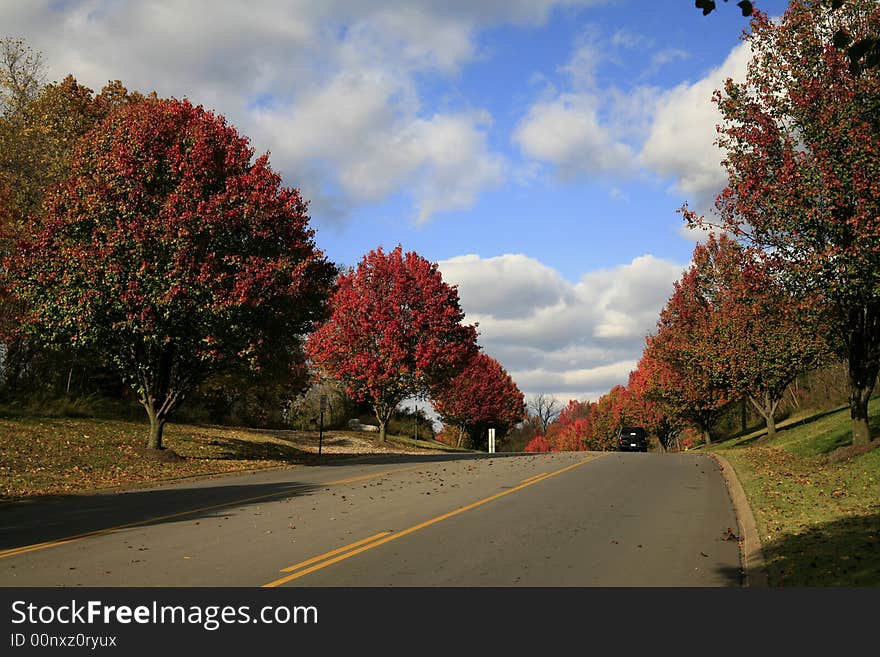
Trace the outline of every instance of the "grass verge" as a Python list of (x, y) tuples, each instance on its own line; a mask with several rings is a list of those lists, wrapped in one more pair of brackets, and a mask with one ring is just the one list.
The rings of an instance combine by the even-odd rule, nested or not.
[[(735, 469), (754, 513), (767, 568), (768, 582), (772, 586), (880, 586), (880, 448), (880, 439), (875, 439), (869, 450), (847, 447), (850, 440), (850, 421), (848, 407), (794, 419), (781, 427), (773, 440), (767, 440), (763, 431), (704, 447), (724, 455)], [(873, 399), (869, 406), (872, 435), (880, 435), (880, 399)]]
[[(40, 418), (0, 418), (0, 500), (6, 501), (38, 495), (67, 494), (195, 476), (318, 462), (311, 443), (317, 448), (317, 432), (259, 431), (235, 428), (168, 424), (165, 429), (163, 458), (157, 458), (144, 448), (148, 429), (144, 423), (101, 419)], [(303, 449), (290, 439), (295, 434), (312, 434), (308, 438), (309, 449)], [(402, 440), (408, 443), (402, 449), (424, 448), (439, 449), (435, 444)], [(356, 453), (325, 453), (322, 460), (354, 457)], [(358, 439), (363, 440), (364, 434), (358, 434)], [(389, 440), (399, 440), (389, 435)]]

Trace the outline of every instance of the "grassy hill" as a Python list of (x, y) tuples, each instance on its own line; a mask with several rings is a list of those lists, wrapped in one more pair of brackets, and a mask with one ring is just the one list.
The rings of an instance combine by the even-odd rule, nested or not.
[[(781, 424), (777, 437), (768, 441), (764, 432), (757, 432), (699, 449), (716, 451), (726, 457), (735, 468), (754, 512), (771, 586), (880, 586), (880, 448), (880, 439), (876, 439), (868, 450), (849, 447), (849, 408), (840, 409), (793, 418)], [(880, 435), (880, 401), (880, 397), (870, 402), (872, 436)]]
[[(209, 474), (318, 463), (318, 431), (255, 430), (242, 428), (170, 424), (166, 426), (164, 440), (167, 448), (159, 459), (144, 449), (148, 426), (142, 422), (96, 419), (0, 417), (0, 501), (38, 495), (67, 494)], [(349, 458), (362, 454), (409, 452), (424, 450), (447, 451), (453, 449), (435, 441), (420, 441), (389, 435), (387, 443), (379, 443), (376, 434), (337, 430), (325, 432), (320, 460)]]

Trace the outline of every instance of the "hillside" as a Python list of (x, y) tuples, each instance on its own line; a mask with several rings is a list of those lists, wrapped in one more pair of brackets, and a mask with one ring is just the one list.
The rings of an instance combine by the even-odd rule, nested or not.
[[(849, 447), (849, 408), (840, 409), (798, 417), (782, 423), (776, 437), (769, 442), (761, 431), (708, 447), (725, 456), (735, 468), (753, 509), (767, 566), (770, 586), (880, 586), (880, 448), (880, 439), (875, 439), (869, 448), (857, 449)], [(880, 435), (880, 399), (873, 399), (870, 405), (872, 436)]]
[(166, 447), (160, 458), (151, 457), (144, 448), (146, 429), (145, 423), (97, 419), (41, 418), (0, 419), (0, 499), (12, 499), (35, 495), (68, 494), (115, 487), (147, 484), (163, 480), (244, 470), (312, 464), (316, 462), (379, 453), (420, 453), (451, 450), (443, 444), (392, 436), (383, 445), (373, 434), (351, 431), (325, 431), (320, 456), (318, 456), (318, 431), (255, 430), (243, 428), (169, 424), (166, 428)]

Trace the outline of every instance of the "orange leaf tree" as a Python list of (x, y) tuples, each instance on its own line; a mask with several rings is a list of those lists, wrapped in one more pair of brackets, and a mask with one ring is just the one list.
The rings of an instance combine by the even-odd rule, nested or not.
[(694, 254), (695, 268), (699, 273), (703, 293), (713, 300), (710, 320), (711, 348), (706, 351), (706, 363), (718, 381), (733, 392), (746, 397), (765, 420), (769, 438), (775, 435), (775, 411), (785, 391), (797, 375), (817, 366), (826, 354), (825, 338), (819, 310), (811, 300), (804, 299), (783, 285), (777, 276), (753, 250), (745, 248), (729, 237), (723, 235), (717, 238), (712, 235), (707, 243), (696, 248)]
[(690, 268), (675, 285), (673, 294), (661, 312), (656, 334), (647, 337), (640, 368), (649, 382), (651, 398), (662, 407), (664, 414), (694, 425), (701, 431), (706, 442), (711, 442), (711, 432), (724, 407), (730, 401), (729, 390), (721, 383), (710, 365), (710, 360), (714, 347), (711, 336), (712, 299), (705, 295), (700, 284), (700, 275), (695, 266)]
[(590, 449), (590, 442), (594, 437), (593, 420), (593, 404), (587, 401), (570, 400), (559, 414), (555, 421), (549, 424), (545, 437), (550, 451), (584, 451)]

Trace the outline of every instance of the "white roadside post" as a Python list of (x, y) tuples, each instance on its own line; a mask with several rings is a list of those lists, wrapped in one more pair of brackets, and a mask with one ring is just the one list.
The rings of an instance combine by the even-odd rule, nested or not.
[(495, 453), (495, 429), (490, 427), (488, 431), (489, 441), (489, 453)]

